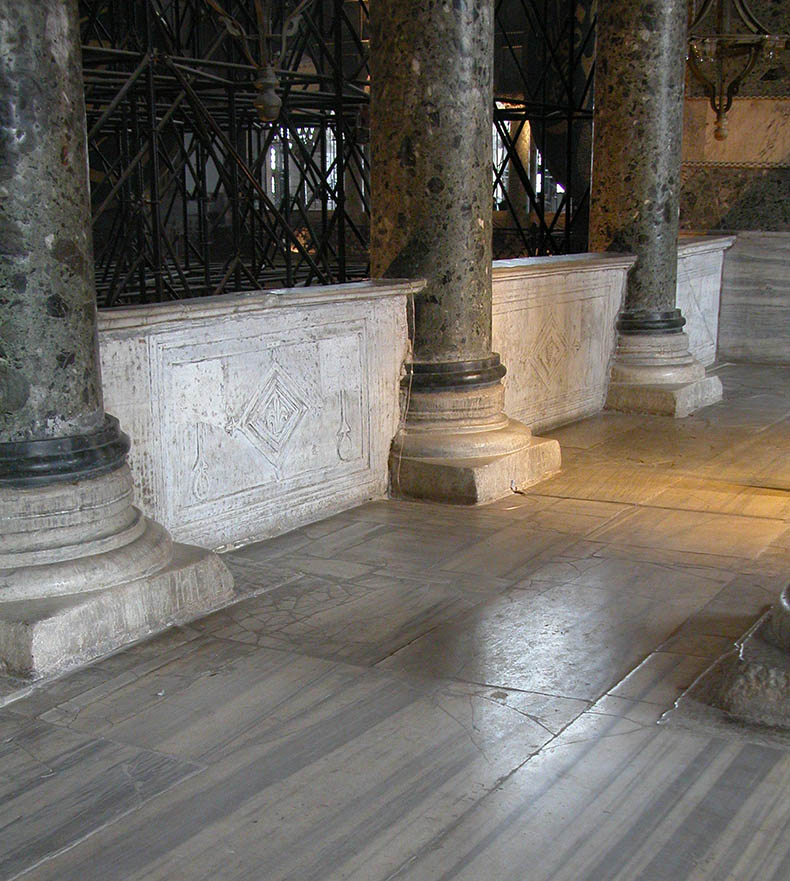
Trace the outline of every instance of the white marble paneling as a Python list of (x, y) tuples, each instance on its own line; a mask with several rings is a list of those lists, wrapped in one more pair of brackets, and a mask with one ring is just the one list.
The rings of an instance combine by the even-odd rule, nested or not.
[(139, 503), (145, 513), (166, 526), (177, 540), (213, 548), (232, 546), (274, 535), (387, 493), (389, 447), (399, 422), (398, 385), (407, 348), (406, 297), (422, 285), (418, 282), (369, 282), (353, 284), (255, 293), (107, 311), (100, 315), (100, 343), (106, 409), (118, 417), (133, 441), (129, 459)]
[(690, 353), (705, 366), (711, 365), (717, 358), (718, 334), (722, 272), (725, 251), (735, 242), (735, 236), (696, 237), (681, 237), (678, 247), (678, 262), (676, 303), (687, 320), (685, 330), (689, 339)]
[(605, 254), (579, 254), (559, 257), (544, 257), (495, 261), (493, 272), (493, 347), (507, 367), (505, 407), (509, 416), (524, 422), (539, 431), (595, 413), (603, 407), (607, 389), (609, 368), (615, 345), (615, 321), (623, 299), (627, 272), (635, 258), (627, 255)]
[(722, 357), (739, 361), (790, 364), (790, 275), (787, 270), (790, 259), (790, 232), (746, 231), (738, 234), (736, 243), (726, 255), (722, 287), (721, 332), (720, 352)]

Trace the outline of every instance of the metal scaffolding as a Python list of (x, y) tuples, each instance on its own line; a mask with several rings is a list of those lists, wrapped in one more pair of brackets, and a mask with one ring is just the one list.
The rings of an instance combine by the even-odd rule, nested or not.
[[(340, 282), (367, 275), (367, 132), (368, 76), (366, 43), (367, 7), (363, 0), (314, 0), (273, 4), (263, 36), (255, 12), (260, 0), (211, 0), (89, 0), (80, 4), (88, 123), (97, 283), (100, 306), (113, 306), (300, 284)], [(263, 121), (255, 104), (260, 95), (255, 81), (270, 59), (261, 57), (269, 48), (277, 57), (282, 109), (275, 123)]]
[[(101, 307), (154, 302), (239, 291), (354, 280), (368, 275), (369, 215), (368, 123), (369, 91), (367, 0), (80, 0), (98, 298)], [(493, 187), (495, 206), (494, 252), (497, 257), (576, 251), (586, 249), (592, 105), (592, 51), (594, 23), (587, 0), (496, 0), (497, 41)], [(265, 104), (281, 98), (275, 121), (266, 121)], [(274, 85), (265, 85), (268, 66)]]
[(591, 166), (595, 22), (592, 0), (496, 0), (495, 111), (495, 204), (494, 257), (511, 257), (578, 252), (587, 249)]

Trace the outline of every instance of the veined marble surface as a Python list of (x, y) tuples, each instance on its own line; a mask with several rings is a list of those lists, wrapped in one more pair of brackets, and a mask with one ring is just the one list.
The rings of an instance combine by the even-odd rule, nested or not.
[(40, 687), (0, 711), (0, 878), (33, 881), (601, 881), (786, 881), (790, 874), (790, 752), (733, 735), (656, 724), (677, 698), (776, 598), (790, 571), (790, 367), (723, 367), (725, 401), (684, 420), (603, 413), (557, 430), (567, 462), (562, 474), (526, 492), (474, 510), (380, 500), (223, 556), (236, 575), (239, 603)]
[[(276, 535), (387, 493), (388, 453), (399, 423), (399, 381), (408, 346), (406, 301), (422, 282), (375, 282), (263, 292), (104, 311), (100, 316), (100, 341), (105, 403), (133, 439), (129, 458), (139, 507), (180, 541), (223, 550)], [(603, 406), (616, 339), (615, 325), (632, 256), (612, 254), (580, 254), (495, 262), (493, 268), (493, 346), (506, 366), (505, 407), (507, 414), (540, 431), (598, 412)], [(679, 250), (678, 301), (687, 317), (691, 351), (706, 365), (715, 360), (721, 256), (729, 237), (682, 240)]]
[[(615, 322), (623, 300), (626, 275), (635, 258), (626, 255), (606, 254), (579, 254), (563, 256), (494, 261), (493, 275), (493, 349), (499, 352), (506, 367), (506, 413), (540, 432), (600, 411), (606, 398), (610, 366), (616, 343)], [(690, 352), (707, 367), (716, 361), (723, 254), (735, 237), (681, 237), (678, 248), (677, 304), (686, 318)]]
[(723, 141), (715, 138), (716, 114), (706, 97), (686, 98), (684, 105), (684, 122), (683, 155), (684, 162), (700, 165), (751, 165), (763, 168), (790, 166), (790, 152), (788, 148), (787, 127), (790, 120), (790, 99), (786, 97), (742, 97), (736, 96), (727, 114), (728, 136)]
[(751, 231), (738, 233), (736, 243), (727, 253), (724, 265), (720, 327), (720, 356), (731, 360), (790, 364), (790, 278), (787, 269), (790, 258), (790, 232), (766, 232)]
[(717, 357), (723, 262), (727, 251), (735, 241), (735, 236), (713, 236), (707, 237), (681, 236), (678, 245), (678, 264), (676, 304), (681, 310), (687, 322), (684, 329), (688, 336), (690, 353), (706, 367), (712, 365)]

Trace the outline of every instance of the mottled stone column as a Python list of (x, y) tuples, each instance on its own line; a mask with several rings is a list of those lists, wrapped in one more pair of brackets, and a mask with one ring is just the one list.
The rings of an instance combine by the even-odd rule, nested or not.
[(590, 250), (627, 251), (637, 255), (637, 261), (629, 274), (625, 302), (618, 324), (620, 335), (607, 404), (610, 408), (682, 416), (722, 397), (719, 379), (705, 377), (704, 368), (688, 354), (688, 339), (682, 330), (685, 321), (676, 305), (677, 252), (686, 42), (687, 3), (683, 0), (613, 0), (599, 6), (597, 30), (592, 198), (590, 222)]
[(0, 479), (14, 477), (20, 486), (109, 470), (122, 464), (129, 445), (114, 420), (106, 420), (102, 407), (96, 328), (96, 314), (82, 86), (77, 19), (70, 14), (69, 3), (48, 4), (2, 0), (0, 7), (0, 89), (2, 96), (0, 126), (0, 303)]
[(393, 445), (392, 484), (395, 493), (452, 502), (471, 503), (485, 501), (537, 480), (560, 465), (558, 446), (538, 443), (524, 426), (507, 419), (502, 410), (504, 368), (491, 348), (492, 304), (491, 286), (493, 57), (493, 0), (458, 0), (452, 4), (414, 0), (382, 0), (371, 5), (371, 89), (372, 197), (371, 259), (373, 276), (425, 278), (428, 284), (413, 302), (412, 353), (405, 382), (407, 424)]
[(371, 256), (373, 276), (426, 277), (428, 285), (415, 302), (414, 361), (420, 363), (460, 363), (491, 359), (491, 323), (492, 123), (493, 3), (467, 0), (451, 5), (410, 0), (385, 0), (372, 9), (372, 159), (373, 217)]
[(205, 609), (230, 596), (231, 582), (223, 565), (201, 550), (174, 548), (167, 532), (132, 506), (132, 479), (125, 463), (129, 442), (114, 419), (103, 412), (98, 350), (84, 106), (77, 1), (0, 0), (0, 667), (20, 675), (37, 676), (63, 669)]

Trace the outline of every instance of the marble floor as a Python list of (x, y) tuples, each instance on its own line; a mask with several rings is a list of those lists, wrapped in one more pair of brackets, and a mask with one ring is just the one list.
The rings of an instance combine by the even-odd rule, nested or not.
[(682, 421), (604, 414), (549, 433), (563, 444), (564, 471), (530, 491), (475, 510), (381, 500), (228, 556), (241, 600), (227, 609), (102, 660), (0, 708), (0, 878), (33, 881), (531, 881), (788, 881), (790, 877), (790, 752), (735, 728), (716, 733), (658, 721), (684, 689), (770, 605), (790, 578), (790, 369), (723, 365), (725, 401)]

